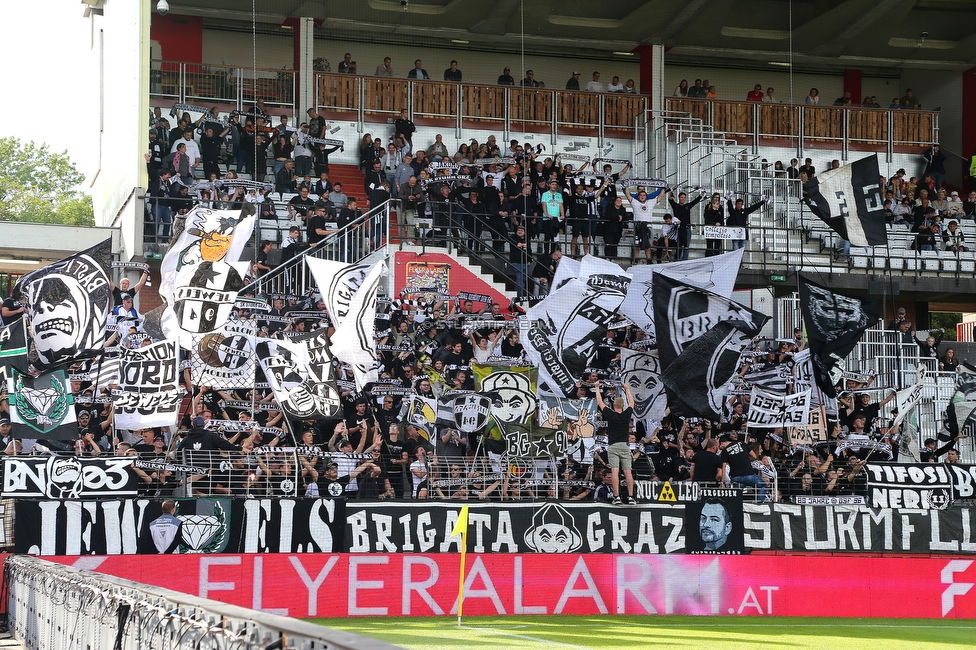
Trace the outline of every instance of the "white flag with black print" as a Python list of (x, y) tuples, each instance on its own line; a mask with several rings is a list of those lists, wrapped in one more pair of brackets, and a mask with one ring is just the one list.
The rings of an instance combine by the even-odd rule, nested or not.
[(374, 322), (376, 317), (377, 295), (380, 280), (387, 272), (386, 263), (381, 261), (371, 267), (348, 304), (345, 317), (336, 325), (334, 317), (332, 322), (337, 328), (332, 338), (332, 352), (336, 358), (352, 367), (354, 373), (357, 389), (362, 390), (366, 385), (377, 381), (379, 376), (379, 365), (377, 359)]
[(653, 292), (654, 276), (660, 274), (679, 281), (691, 286), (706, 290), (726, 298), (731, 297), (743, 255), (743, 248), (722, 255), (699, 259), (675, 262), (658, 265), (636, 265), (628, 269), (632, 276), (632, 281), (619, 311), (647, 333), (649, 337), (654, 338), (656, 333), (653, 305)]
[(117, 390), (113, 392), (115, 413), (115, 425), (121, 429), (133, 430), (150, 427), (176, 425), (179, 408), (182, 402), (182, 390), (180, 386), (177, 359), (177, 345), (175, 341), (162, 341), (145, 347), (123, 350), (121, 358), (121, 380)]
[(334, 381), (318, 384), (310, 381), (308, 348), (304, 341), (298, 342), (274, 339), (256, 338), (254, 350), (257, 358), (280, 406), (288, 416), (301, 419), (315, 419), (320, 420), (335, 415), (340, 407), (340, 397)]
[(615, 264), (602, 262), (589, 265), (590, 275), (568, 281), (559, 288), (554, 290), (541, 302), (527, 310), (528, 329), (525, 336), (525, 350), (531, 362), (539, 367), (539, 393), (568, 397), (576, 394), (576, 381), (580, 379), (610, 325), (618, 318), (617, 311), (626, 293), (632, 277)]
[(371, 264), (348, 264), (341, 262), (319, 259), (310, 256), (306, 258), (306, 263), (314, 278), (327, 310), (333, 326), (339, 328), (349, 313), (353, 298), (363, 283), (371, 269)]
[(751, 395), (748, 414), (748, 426), (752, 429), (758, 429), (789, 427), (805, 427), (808, 423), (808, 416), (811, 406), (811, 391), (807, 390), (789, 395), (770, 393), (754, 386)]
[(823, 173), (808, 180), (803, 187), (807, 195), (806, 202), (811, 211), (842, 237), (855, 246), (887, 246), (887, 234), (884, 207), (884, 188), (879, 185), (879, 169), (877, 155), (871, 156)]
[(192, 336), (191, 361), (191, 377), (193, 385), (227, 389), (252, 388), (255, 380), (255, 357), (253, 348), (256, 329), (256, 321), (228, 321), (219, 331), (203, 335)]

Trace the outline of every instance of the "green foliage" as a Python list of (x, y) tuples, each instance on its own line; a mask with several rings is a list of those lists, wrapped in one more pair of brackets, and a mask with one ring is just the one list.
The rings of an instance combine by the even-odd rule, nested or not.
[(957, 341), (956, 329), (956, 325), (962, 321), (962, 314), (949, 312), (930, 312), (930, 321), (932, 326), (932, 330), (937, 330), (941, 328), (945, 328), (945, 341)]
[(0, 138), (0, 221), (51, 223), (75, 225), (94, 225), (93, 206), (89, 196), (78, 191), (76, 187), (84, 178), (71, 161), (66, 151), (61, 153), (52, 152), (47, 144), (37, 145), (33, 142), (22, 145), (18, 138)]

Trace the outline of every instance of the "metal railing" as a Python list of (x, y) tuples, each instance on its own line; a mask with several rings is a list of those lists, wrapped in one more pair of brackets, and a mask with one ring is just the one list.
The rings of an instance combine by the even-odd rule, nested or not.
[(396, 647), (381, 641), (262, 611), (257, 611), (56, 563), (24, 555), (11, 555), (5, 562), (5, 577), (9, 594), (8, 611), (9, 625), (15, 638), (33, 650), (63, 650), (71, 648), (85, 648), (89, 650), (143, 650), (151, 648), (169, 648), (175, 650), (193, 650), (201, 648), (234, 648), (242, 650), (266, 650), (270, 648), (301, 648), (305, 650), (391, 650)]
[[(303, 260), (308, 257), (340, 261), (350, 264), (372, 257), (386, 258), (385, 248), (390, 242), (391, 211), (395, 205), (391, 200), (373, 208), (325, 239), (257, 279), (242, 289), (240, 293), (307, 295), (317, 286)], [(303, 221), (289, 222), (275, 222), (276, 228), (279, 224), (296, 225), (304, 227)]]
[(282, 109), (289, 115), (295, 115), (296, 71), (285, 69), (251, 68), (220, 65), (152, 60), (150, 75), (150, 99), (167, 99), (182, 103), (200, 103), (230, 105), (239, 111), (248, 108), (259, 99), (264, 99), (266, 106)]
[(896, 147), (922, 146), (939, 141), (939, 112), (923, 110), (901, 110), (839, 106), (823, 106), (678, 98), (666, 98), (665, 105), (667, 111), (687, 113), (715, 130), (733, 137), (751, 139), (751, 151), (757, 154), (761, 146), (794, 146), (799, 157), (813, 143), (831, 143), (841, 149), (845, 160), (852, 144), (883, 146), (889, 162)]

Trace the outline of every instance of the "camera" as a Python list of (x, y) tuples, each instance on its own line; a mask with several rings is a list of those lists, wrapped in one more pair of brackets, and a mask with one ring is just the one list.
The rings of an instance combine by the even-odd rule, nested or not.
[(157, 7), (157, 12), (161, 15), (167, 15), (170, 8), (167, 0), (158, 0)]

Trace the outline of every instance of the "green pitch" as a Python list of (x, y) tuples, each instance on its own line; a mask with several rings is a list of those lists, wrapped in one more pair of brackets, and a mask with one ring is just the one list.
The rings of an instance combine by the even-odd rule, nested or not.
[(418, 650), (478, 649), (495, 650), (510, 648), (521, 650), (580, 648), (605, 650), (611, 648), (666, 647), (670, 649), (716, 648), (731, 650), (758, 648), (821, 649), (827, 648), (885, 650), (945, 650), (952, 645), (970, 647), (976, 645), (976, 621), (913, 619), (786, 618), (782, 617), (744, 618), (669, 616), (503, 616), (499, 617), (467, 617), (459, 629), (456, 620), (448, 617), (430, 618), (400, 618), (314, 619), (315, 623), (380, 639), (398, 646)]

